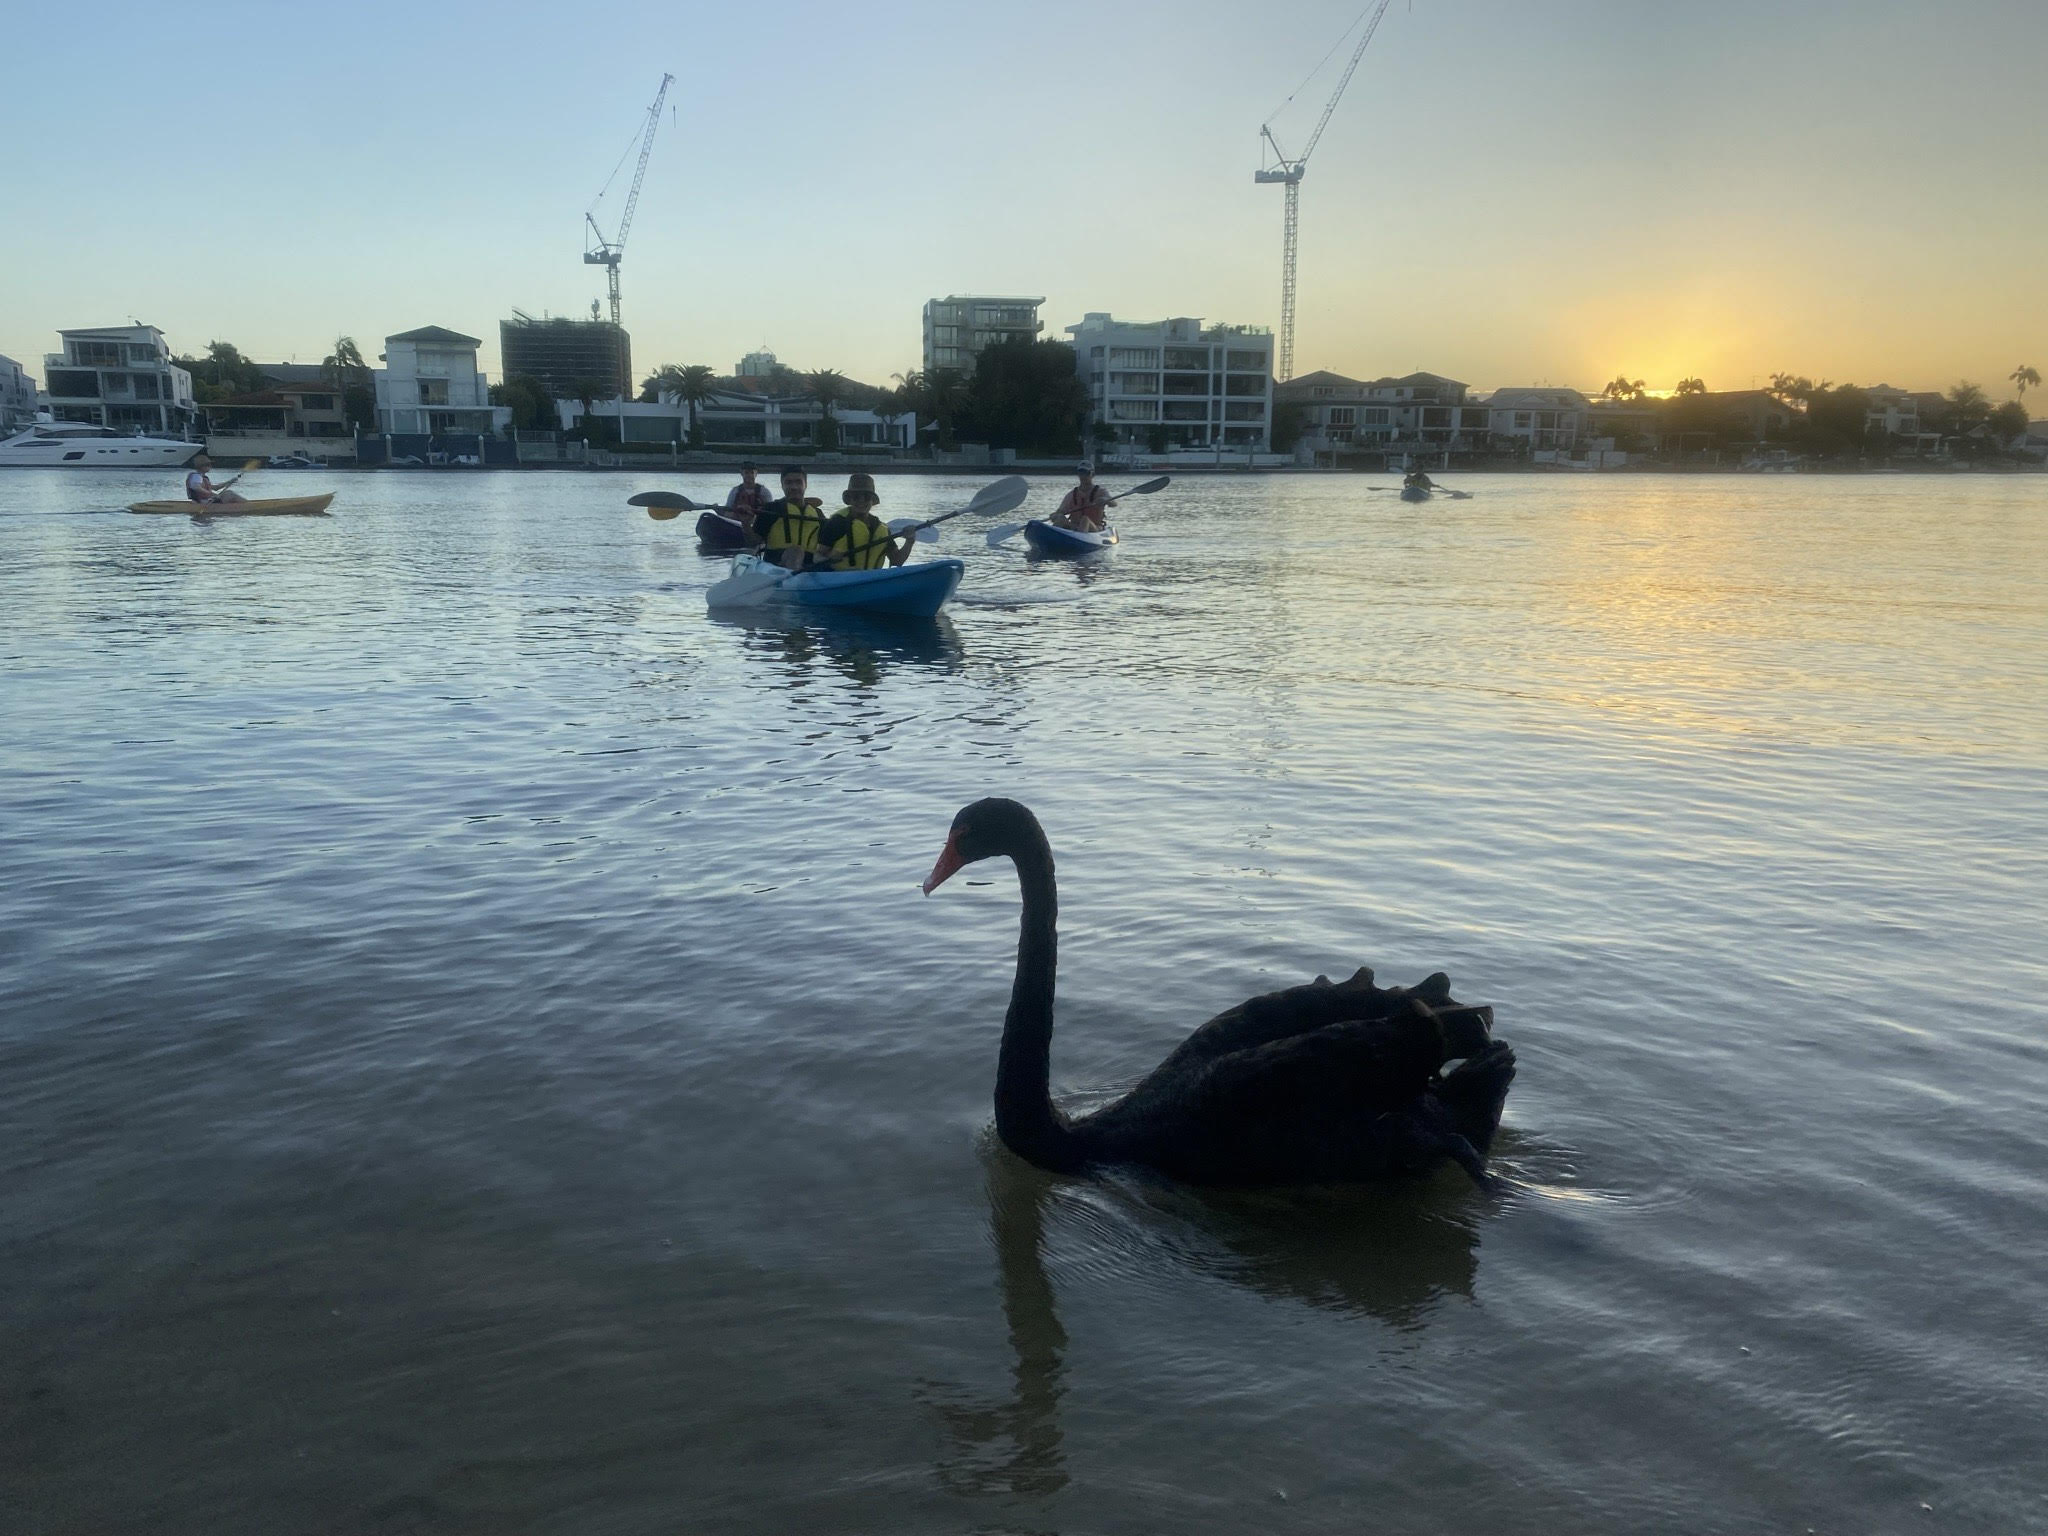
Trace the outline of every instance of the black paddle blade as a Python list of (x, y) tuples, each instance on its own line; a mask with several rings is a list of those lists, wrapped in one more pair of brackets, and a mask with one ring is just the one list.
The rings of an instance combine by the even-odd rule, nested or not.
[(1162, 475), (1154, 479), (1144, 482), (1118, 494), (1119, 496), (1154, 493), (1166, 487), (1170, 482), (1171, 476)]
[(692, 510), (695, 505), (690, 499), (674, 493), (661, 491), (650, 491), (637, 494), (629, 498), (628, 505), (658, 508), (665, 508), (677, 512)]

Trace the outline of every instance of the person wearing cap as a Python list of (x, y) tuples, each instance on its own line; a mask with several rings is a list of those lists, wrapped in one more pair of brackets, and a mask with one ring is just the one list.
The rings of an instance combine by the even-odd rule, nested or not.
[(746, 524), (751, 523), (770, 502), (771, 496), (768, 488), (757, 483), (757, 465), (748, 459), (740, 464), (741, 483), (732, 487), (725, 504), (726, 515), (733, 520)]
[(817, 547), (824, 517), (819, 499), (807, 497), (807, 474), (800, 466), (786, 466), (779, 476), (784, 496), (765, 505), (754, 517), (748, 533), (748, 543), (762, 548), (769, 559), (790, 569), (803, 569), (810, 561)]
[(824, 562), (837, 569), (867, 570), (880, 568), (884, 563), (900, 567), (909, 556), (915, 538), (896, 538), (872, 510), (880, 503), (871, 474), (863, 472), (852, 473), (842, 497), (847, 509), (828, 518), (819, 534), (819, 549)]
[(227, 504), (243, 502), (244, 498), (230, 488), (241, 476), (237, 476), (217, 487), (212, 484), (209, 474), (212, 462), (206, 454), (200, 453), (194, 458), (186, 479), (186, 495), (190, 501), (201, 504)]
[(1100, 532), (1106, 527), (1106, 509), (1117, 504), (1104, 489), (1094, 483), (1092, 463), (1084, 461), (1077, 466), (1078, 483), (1063, 499), (1051, 520), (1054, 525), (1081, 531)]

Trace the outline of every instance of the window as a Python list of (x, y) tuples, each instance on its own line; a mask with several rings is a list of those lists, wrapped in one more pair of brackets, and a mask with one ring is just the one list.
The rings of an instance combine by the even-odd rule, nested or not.
[(1253, 370), (1264, 372), (1268, 366), (1268, 354), (1263, 351), (1249, 351), (1232, 349), (1227, 352), (1227, 367), (1232, 370)]
[(117, 342), (89, 340), (73, 340), (70, 344), (72, 354), (71, 361), (80, 367), (121, 366), (123, 362), (121, 345)]
[(79, 398), (98, 398), (100, 394), (98, 374), (90, 370), (70, 370), (50, 369), (46, 382), (49, 393), (54, 397)]
[(125, 373), (110, 372), (101, 375), (101, 390), (103, 398), (112, 399), (132, 399), (131, 376)]
[(1122, 368), (1157, 369), (1160, 364), (1160, 354), (1157, 348), (1135, 348), (1111, 347), (1109, 357), (1111, 369)]
[(1169, 395), (1206, 397), (1210, 393), (1209, 378), (1207, 374), (1169, 373), (1164, 376), (1163, 393)]
[(1514, 413), (1514, 426), (1518, 429), (1528, 429), (1531, 425), (1532, 418), (1531, 413), (1524, 411)]
[(418, 403), (422, 405), (447, 405), (449, 401), (449, 381), (445, 379), (433, 379), (423, 378), (418, 381), (419, 397)]
[(1225, 404), (1225, 419), (1232, 422), (1263, 421), (1265, 414), (1263, 402), (1233, 402)]
[(1351, 427), (1356, 424), (1356, 408), (1348, 406), (1328, 408), (1326, 420), (1329, 426)]
[(1452, 423), (1452, 411), (1444, 407), (1425, 407), (1422, 412), (1422, 426), (1426, 428), (1448, 428)]
[(1362, 425), (1383, 426), (1389, 425), (1390, 415), (1388, 408), (1365, 408), (1361, 414)]
[(1207, 404), (1203, 401), (1167, 401), (1164, 407), (1164, 419), (1168, 421), (1181, 422), (1193, 422), (1206, 421), (1208, 417)]
[(1111, 400), (1109, 410), (1109, 420), (1121, 422), (1155, 422), (1159, 420), (1159, 402), (1149, 400)]
[(330, 411), (335, 408), (333, 396), (325, 394), (305, 394), (300, 397), (300, 409), (310, 411)]
[(139, 373), (132, 376), (134, 397), (139, 400), (156, 400), (162, 397), (159, 375), (152, 373)]
[(130, 344), (127, 348), (127, 361), (131, 364), (150, 364), (159, 361), (158, 349), (153, 344)]
[(1232, 375), (1227, 378), (1225, 393), (1232, 396), (1261, 396), (1265, 395), (1267, 382), (1264, 375)]
[(1488, 424), (1488, 413), (1483, 409), (1465, 408), (1461, 413), (1461, 425), (1468, 430), (1485, 430)]
[(1110, 374), (1110, 387), (1118, 393), (1131, 394), (1156, 394), (1160, 392), (1160, 379), (1157, 373), (1143, 373), (1121, 372)]
[(1209, 348), (1166, 348), (1165, 366), (1169, 369), (1198, 370), (1206, 372), (1210, 365)]

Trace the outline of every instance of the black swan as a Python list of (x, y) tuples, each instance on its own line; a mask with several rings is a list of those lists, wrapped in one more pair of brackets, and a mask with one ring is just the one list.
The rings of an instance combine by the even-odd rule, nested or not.
[(1032, 812), (1016, 801), (990, 798), (961, 809), (924, 888), (927, 895), (967, 863), (1007, 855), (1017, 868), (1023, 903), (1018, 959), (1000, 1050), (995, 1100), (997, 1134), (1019, 1157), (1053, 1172), (1075, 1173), (1102, 1164), (1136, 1164), (1188, 1183), (1237, 1186), (1345, 1182), (1429, 1171), (1448, 1158), (1486, 1187), (1484, 1162), (1516, 1067), (1512, 1048), (1491, 1038), (1491, 1008), (1457, 1004), (1441, 972), (1412, 988), (1379, 989), (1364, 967), (1345, 983), (1316, 982), (1249, 999), (1197, 1029), (1124, 1098), (1080, 1119), (1068, 1119), (1050, 1102), (1049, 1077), (1057, 944), (1054, 864), (1044, 832)]

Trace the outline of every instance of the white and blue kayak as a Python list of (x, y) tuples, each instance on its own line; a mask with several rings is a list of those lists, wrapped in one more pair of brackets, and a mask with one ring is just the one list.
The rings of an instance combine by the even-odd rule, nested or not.
[(1116, 544), (1119, 539), (1114, 528), (1106, 528), (1100, 531), (1088, 531), (1066, 528), (1041, 520), (1031, 520), (1024, 525), (1024, 535), (1032, 553), (1044, 556), (1075, 556), (1091, 554)]
[(885, 616), (928, 618), (935, 616), (959, 585), (964, 568), (960, 560), (939, 559), (867, 570), (790, 572), (752, 551), (733, 557), (732, 575), (708, 588), (707, 603), (711, 609), (739, 608), (779, 602), (815, 609), (840, 609)]
[(1400, 492), (1400, 499), (1407, 502), (1425, 502), (1431, 499), (1432, 488), (1419, 486), (1404, 486)]

